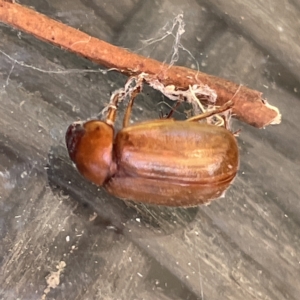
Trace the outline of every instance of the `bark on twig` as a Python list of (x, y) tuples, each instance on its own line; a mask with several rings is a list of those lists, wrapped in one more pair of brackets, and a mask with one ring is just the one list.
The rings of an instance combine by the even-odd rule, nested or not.
[(159, 81), (165, 85), (173, 85), (179, 89), (187, 89), (189, 85), (198, 84), (206, 84), (211, 88), (215, 90), (217, 94), (217, 104), (222, 105), (234, 96), (233, 101), (234, 102), (233, 111), (237, 118), (247, 123), (260, 128), (270, 124), (276, 124), (280, 123), (280, 114), (277, 108), (265, 104), (261, 97), (262, 93), (236, 84), (226, 80), (190, 69), (183, 67), (166, 65), (156, 60), (144, 57), (112, 45), (52, 19), (33, 10), (25, 7), (16, 3), (12, 3), (0, 0), (0, 21), (20, 30), (33, 35), (37, 38), (75, 53), (108, 68), (113, 68), (129, 76), (146, 73), (152, 76), (156, 76)]

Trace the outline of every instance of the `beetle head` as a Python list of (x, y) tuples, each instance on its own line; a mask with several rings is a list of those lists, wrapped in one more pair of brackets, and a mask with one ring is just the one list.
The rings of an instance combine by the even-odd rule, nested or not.
[(104, 122), (96, 120), (92, 120), (85, 123), (80, 122), (76, 122), (69, 126), (66, 133), (66, 143), (70, 158), (75, 163), (77, 168), (82, 175), (91, 181), (98, 185), (103, 185), (104, 181), (112, 175), (114, 165), (112, 157), (113, 141), (114, 131), (111, 126)]

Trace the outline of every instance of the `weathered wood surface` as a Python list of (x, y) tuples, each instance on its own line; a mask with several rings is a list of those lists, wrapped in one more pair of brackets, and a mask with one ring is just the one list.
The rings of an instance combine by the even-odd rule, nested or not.
[[(64, 146), (64, 130), (74, 119), (95, 117), (108, 101), (110, 92), (124, 84), (126, 78), (116, 73), (54, 73), (50, 71), (78, 69), (99, 68), (86, 61), (0, 24), (0, 51), (35, 68), (23, 67), (0, 52), (0, 267), (0, 299), (246, 299), (299, 299), (300, 257), (300, 186), (299, 91), (299, 21), (300, 5), (295, 1), (253, 1), (246, 6), (243, 1), (222, 2), (213, 0), (207, 1), (110, 1), (106, 3), (85, 1), (43, 2), (31, 0), (21, 3), (109, 42), (137, 51), (142, 45), (140, 40), (153, 37), (177, 14), (183, 11), (186, 25), (182, 42), (195, 57), (203, 71), (220, 76), (262, 91), (267, 99), (280, 108), (284, 118), (281, 125), (258, 130), (236, 122), (234, 127), (243, 129), (238, 140), (241, 152), (241, 165), (238, 177), (224, 199), (213, 202), (210, 206), (188, 209), (155, 208), (142, 206), (130, 207), (82, 179), (71, 164)], [(133, 121), (157, 118), (162, 97), (157, 92), (146, 89), (135, 107)], [(138, 52), (164, 61), (171, 50), (172, 41), (168, 40), (154, 47), (147, 47)], [(182, 51), (178, 64), (190, 67), (196, 63)], [(49, 288), (53, 278), (60, 278), (55, 288)], [(58, 271), (59, 262), (64, 262)]]

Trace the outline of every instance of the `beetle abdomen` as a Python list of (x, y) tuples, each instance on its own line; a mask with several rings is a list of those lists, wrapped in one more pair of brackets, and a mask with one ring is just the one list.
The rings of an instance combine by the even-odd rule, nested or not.
[(188, 206), (200, 204), (221, 196), (235, 176), (238, 168), (238, 148), (234, 136), (226, 129), (210, 125), (193, 122), (166, 120), (153, 121), (141, 123), (125, 128), (118, 133), (115, 141), (114, 150), (115, 161), (117, 165), (117, 172), (105, 185), (107, 190), (118, 197), (150, 203), (175, 206), (180, 205)]
[(221, 197), (229, 186), (234, 177), (228, 178), (227, 181), (219, 182), (208, 184), (184, 183), (176, 181), (171, 181), (148, 178), (132, 177), (115, 177), (105, 184), (105, 187), (108, 192), (119, 198), (126, 200), (130, 200), (152, 204), (170, 206), (194, 206), (209, 202), (214, 199)]

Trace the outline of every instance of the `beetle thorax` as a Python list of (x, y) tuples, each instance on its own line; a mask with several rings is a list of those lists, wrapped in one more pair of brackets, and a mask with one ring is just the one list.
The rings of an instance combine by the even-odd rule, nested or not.
[(93, 120), (79, 126), (78, 123), (71, 125), (68, 130), (66, 136), (66, 140), (68, 147), (70, 157), (76, 165), (81, 174), (88, 179), (98, 185), (101, 185), (111, 176), (114, 166), (112, 159), (113, 143), (114, 131), (112, 127), (104, 122), (95, 120)]

